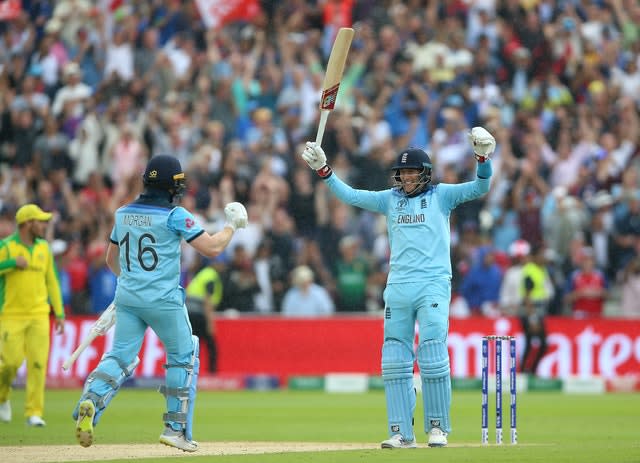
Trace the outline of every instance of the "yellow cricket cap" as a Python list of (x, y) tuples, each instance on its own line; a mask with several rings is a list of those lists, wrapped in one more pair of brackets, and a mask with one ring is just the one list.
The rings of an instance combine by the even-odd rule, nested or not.
[(50, 220), (52, 218), (52, 214), (48, 212), (43, 211), (40, 207), (35, 204), (26, 204), (18, 209), (16, 213), (16, 222), (18, 225), (22, 224), (31, 220), (46, 221)]

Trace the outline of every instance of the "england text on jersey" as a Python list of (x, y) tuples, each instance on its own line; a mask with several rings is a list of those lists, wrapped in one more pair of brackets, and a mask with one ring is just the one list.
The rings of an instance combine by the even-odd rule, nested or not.
[(425, 221), (425, 214), (421, 213), (422, 214), (414, 214), (416, 215), (407, 214), (399, 215), (396, 223), (403, 224), (420, 223), (424, 223)]

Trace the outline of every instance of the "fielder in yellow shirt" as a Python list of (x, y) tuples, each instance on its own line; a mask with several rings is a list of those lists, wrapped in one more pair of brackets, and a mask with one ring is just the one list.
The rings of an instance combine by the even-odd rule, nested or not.
[(46, 426), (43, 419), (45, 386), (50, 342), (50, 306), (54, 309), (56, 333), (62, 334), (64, 330), (64, 312), (59, 282), (53, 256), (48, 243), (43, 237), (52, 214), (43, 211), (36, 204), (27, 204), (18, 209), (16, 216), (17, 231), (0, 242), (0, 422), (11, 422), (11, 410), (9, 398), (12, 383), (22, 362), (26, 357), (27, 367), (25, 414), (29, 426)]

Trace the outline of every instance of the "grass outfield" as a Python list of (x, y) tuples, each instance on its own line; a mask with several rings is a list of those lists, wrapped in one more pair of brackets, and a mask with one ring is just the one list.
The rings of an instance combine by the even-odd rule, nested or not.
[[(378, 391), (361, 394), (332, 394), (304, 391), (296, 392), (283, 390), (270, 392), (202, 392), (198, 395), (194, 437), (202, 443), (229, 442), (291, 442), (361, 444), (361, 450), (350, 450), (249, 455), (189, 455), (199, 461), (256, 463), (401, 462), (553, 462), (640, 462), (640, 394), (574, 395), (546, 392), (519, 394), (518, 399), (518, 424), (519, 446), (508, 445), (508, 394), (504, 398), (505, 445), (480, 447), (480, 392), (454, 391), (452, 411), (453, 432), (449, 437), (450, 447), (443, 449), (424, 448), (426, 438), (422, 429), (421, 396), (416, 411), (416, 435), (423, 448), (412, 450), (379, 450), (379, 442), (386, 437), (386, 424), (383, 392)], [(46, 428), (27, 428), (22, 417), (24, 396), (23, 390), (14, 391), (12, 397), (14, 416), (13, 424), (0, 424), (0, 461), (5, 462), (24, 461), (29, 448), (16, 450), (15, 446), (56, 446), (62, 457), (51, 461), (78, 461), (86, 455), (86, 461), (103, 461), (116, 456), (103, 454), (110, 444), (148, 444), (154, 447), (166, 448), (156, 443), (162, 429), (163, 397), (155, 391), (123, 389), (112, 403), (97, 429), (95, 446), (85, 450), (75, 444), (74, 425), (69, 415), (81, 391), (48, 391), (46, 399)], [(183, 457), (137, 458), (137, 461), (183, 462)], [(494, 441), (494, 403), (490, 397), (490, 442)], [(131, 462), (131, 458), (111, 461)], [(37, 456), (29, 459), (37, 463)]]

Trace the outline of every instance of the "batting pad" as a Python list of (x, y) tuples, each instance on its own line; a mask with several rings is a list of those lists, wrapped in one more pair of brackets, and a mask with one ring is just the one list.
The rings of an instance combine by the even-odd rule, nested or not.
[(450, 376), (450, 365), (447, 347), (445, 341), (428, 340), (420, 344), (417, 351), (417, 358), (421, 377), (425, 425), (425, 432), (429, 432), (432, 427), (439, 427), (446, 433), (450, 432), (451, 381)]
[(127, 365), (118, 358), (107, 352), (103, 356), (98, 366), (87, 378), (82, 395), (76, 406), (72, 415), (76, 421), (78, 417), (78, 409), (80, 402), (88, 399), (92, 400), (96, 408), (96, 412), (93, 419), (93, 425), (97, 425), (102, 414), (118, 392), (122, 384), (132, 375), (141, 360), (136, 356), (131, 364)]
[(163, 420), (176, 431), (183, 430), (188, 441), (192, 439), (192, 427), (195, 401), (200, 362), (199, 357), (199, 338), (192, 334), (193, 351), (186, 357), (173, 355), (167, 358), (168, 362), (165, 366), (167, 373), (164, 386), (160, 386), (159, 390), (166, 398), (168, 412), (163, 415)]
[(388, 427), (389, 437), (400, 433), (405, 439), (410, 441), (414, 439), (413, 418), (416, 402), (416, 394), (413, 384), (413, 367), (414, 359), (413, 352), (404, 344), (396, 340), (390, 339), (384, 342), (382, 350), (382, 374), (384, 383), (389, 429)]

